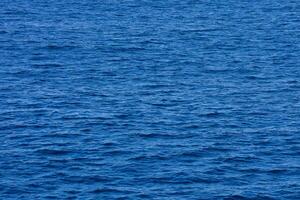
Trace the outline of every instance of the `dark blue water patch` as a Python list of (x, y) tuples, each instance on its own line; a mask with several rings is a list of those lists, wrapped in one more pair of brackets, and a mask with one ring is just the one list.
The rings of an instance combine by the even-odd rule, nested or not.
[(0, 146), (0, 199), (196, 199), (300, 199), (299, 155), (300, 103), (299, 57), (300, 53), (300, 4), (293, 0), (264, 0), (259, 2), (245, 1), (183, 1), (169, 0), (158, 2), (144, 0), (95, 2), (90, 0), (74, 1), (48, 1), (34, 0), (29, 2), (1, 0), (0, 6), (0, 135), (2, 142)]

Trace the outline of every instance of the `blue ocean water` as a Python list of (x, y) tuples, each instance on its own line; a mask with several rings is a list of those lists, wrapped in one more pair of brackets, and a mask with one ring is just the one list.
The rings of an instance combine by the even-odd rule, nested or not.
[(0, 6), (0, 199), (153, 199), (157, 200), (190, 199), (300, 199), (300, 2), (296, 0), (265, 0), (259, 1), (241, 0), (189, 0), (185, 1), (115, 0), (102, 1), (82, 0), (43, 1), (39, 0), (21, 1), (1, 0)]

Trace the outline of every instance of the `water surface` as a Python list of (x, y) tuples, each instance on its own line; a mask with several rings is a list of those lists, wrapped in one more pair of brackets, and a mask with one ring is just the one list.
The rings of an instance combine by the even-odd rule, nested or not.
[(0, 9), (0, 199), (7, 199), (185, 199), (300, 199), (299, 153), (300, 103), (300, 2), (295, 0), (268, 0), (256, 1), (218, 0), (185, 1), (115, 0), (103, 1), (81, 0), (44, 1), (40, 0), (22, 1), (1, 0)]

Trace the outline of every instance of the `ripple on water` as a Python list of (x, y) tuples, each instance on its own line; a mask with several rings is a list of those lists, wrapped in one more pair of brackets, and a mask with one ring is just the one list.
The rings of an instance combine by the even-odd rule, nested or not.
[(90, 0), (72, 1), (42, 1), (0, 0), (0, 7), (0, 165), (0, 199), (192, 199), (300, 199), (299, 155), (300, 101), (300, 69), (299, 2), (292, 0), (268, 0), (252, 2), (248, 1), (154, 1), (94, 1)]

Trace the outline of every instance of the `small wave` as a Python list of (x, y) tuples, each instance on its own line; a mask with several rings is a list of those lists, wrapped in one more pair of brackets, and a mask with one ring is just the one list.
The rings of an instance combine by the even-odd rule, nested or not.
[(128, 194), (133, 193), (132, 191), (124, 190), (117, 189), (113, 188), (97, 188), (99, 189), (91, 190), (90, 193), (100, 194), (103, 193), (112, 193), (116, 194), (114, 193), (121, 194)]
[(63, 65), (56, 63), (45, 63), (41, 64), (33, 64), (32, 67), (37, 68), (58, 68), (63, 67)]
[(62, 156), (67, 155), (71, 153), (72, 153), (74, 152), (70, 150), (66, 150), (52, 149), (41, 149), (34, 151), (39, 154), (53, 156)]
[(260, 195), (248, 197), (249, 196), (239, 195), (229, 195), (225, 197), (222, 199), (227, 200), (255, 200), (253, 199), (258, 200), (274, 200), (276, 199), (266, 196), (262, 196)]
[(132, 153), (132, 152), (124, 150), (113, 150), (111, 151), (107, 151), (102, 153), (104, 157), (105, 156), (117, 156), (128, 155)]
[(54, 50), (72, 50), (77, 48), (80, 46), (65, 45), (49, 45), (41, 47), (43, 49), (56, 51)]
[(168, 139), (177, 138), (177, 135), (175, 134), (169, 134), (165, 133), (167, 134), (159, 133), (138, 133), (137, 136), (143, 138), (147, 138), (152, 139), (150, 138), (156, 139), (154, 138), (159, 138), (164, 139), (162, 138)]
[(75, 183), (88, 184), (105, 183), (109, 182), (114, 180), (114, 179), (104, 176), (95, 175), (77, 176), (73, 175), (75, 176), (66, 176), (60, 179), (63, 181), (70, 183)]
[(129, 159), (131, 161), (151, 161), (153, 162), (161, 160), (167, 160), (168, 158), (167, 156), (157, 155), (139, 155), (141, 156), (137, 156)]
[(214, 112), (202, 113), (197, 116), (203, 117), (214, 118), (218, 117), (223, 116), (226, 114), (222, 113), (216, 111)]

